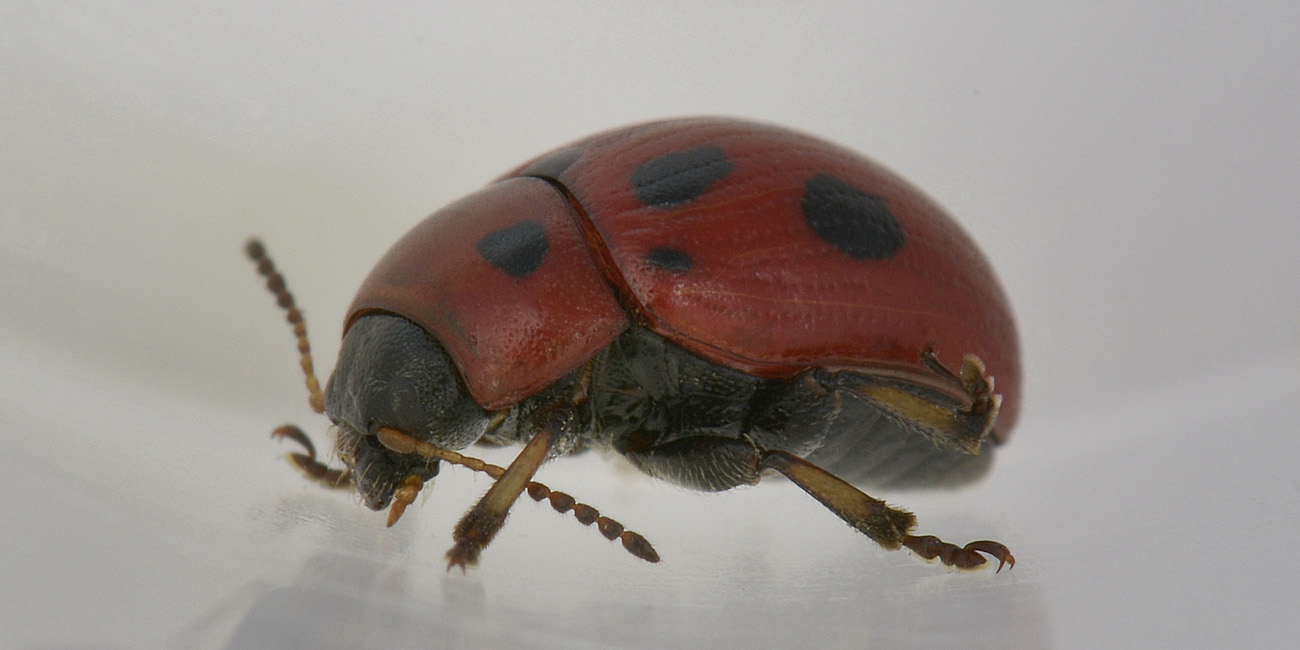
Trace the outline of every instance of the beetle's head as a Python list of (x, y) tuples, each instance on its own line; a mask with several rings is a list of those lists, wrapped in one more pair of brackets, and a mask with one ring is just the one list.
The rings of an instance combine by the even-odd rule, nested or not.
[(420, 327), (401, 317), (384, 313), (365, 314), (352, 323), (344, 337), (339, 360), (325, 390), (325, 412), (339, 429), (336, 445), (339, 457), (349, 467), (354, 485), (367, 506), (378, 511), (392, 503), (394, 493), (409, 475), (429, 480), (438, 473), (438, 461), (411, 454), (399, 454), (381, 444), (376, 434), (382, 426), (447, 450), (463, 449), (478, 440), (486, 429), (491, 416), (469, 394), (454, 363), (440, 343)]

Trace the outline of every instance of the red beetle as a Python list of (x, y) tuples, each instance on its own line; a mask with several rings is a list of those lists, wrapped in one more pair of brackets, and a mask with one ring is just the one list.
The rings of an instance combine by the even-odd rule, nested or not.
[[(530, 480), (544, 459), (596, 447), (616, 451), (649, 475), (708, 492), (757, 483), (764, 469), (781, 472), (855, 528), (890, 550), (901, 547), (964, 569), (985, 563), (982, 553), (1014, 566), (1009, 549), (989, 540), (960, 546), (911, 533), (916, 519), (853, 487), (942, 486), (972, 481), (990, 468), (992, 447), (1007, 440), (1020, 408), (1019, 343), (1008, 303), (987, 261), (964, 231), (929, 198), (884, 167), (838, 146), (780, 128), (732, 120), (703, 118), (655, 122), (599, 134), (542, 156), (424, 220), (394, 245), (366, 279), (348, 313), (340, 359), (323, 395), (313, 377), (302, 318), (258, 242), (248, 247), (297, 329), (315, 407), (335, 421), (336, 449), (348, 469), (334, 471), (318, 461), (307, 437), (294, 426), (276, 430), (302, 443), (308, 453), (292, 455), (299, 466), (322, 483), (355, 486), (369, 507), (390, 510), (390, 526), (445, 460), (489, 472), (498, 480), (455, 530), (448, 566), (473, 565), (522, 491), (575, 514), (644, 559), (659, 559), (645, 539), (569, 497)], [(454, 452), (475, 443), (526, 445), (508, 470)]]

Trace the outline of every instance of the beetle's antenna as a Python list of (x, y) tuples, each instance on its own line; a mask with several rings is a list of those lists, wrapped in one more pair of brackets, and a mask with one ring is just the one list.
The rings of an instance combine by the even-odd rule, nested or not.
[[(292, 325), (301, 357), (301, 365), (309, 395), (309, 403), (315, 412), (324, 413), (324, 397), (314, 370), (304, 318), (287, 286), (283, 277), (276, 269), (261, 241), (253, 237), (245, 244), (245, 252), (256, 263), (259, 274), (266, 278), (266, 287), (275, 295), (278, 305), (286, 311), (288, 322)], [(286, 454), (289, 461), (310, 479), (324, 486), (332, 488), (348, 488), (351, 484), (351, 475), (349, 469), (335, 469), (317, 460), (316, 451), (309, 437), (296, 425), (284, 425), (272, 432), (272, 437), (292, 439), (304, 448), (304, 452), (293, 452)]]
[(309, 401), (313, 411), (323, 414), (325, 410), (323, 393), (315, 373), (304, 318), (287, 286), (283, 277), (275, 267), (261, 241), (253, 237), (245, 245), (246, 254), (256, 263), (259, 274), (266, 278), (266, 286), (276, 298), (278, 306), (285, 310), (287, 320), (293, 327), (301, 358), (301, 365), (309, 395)]
[[(660, 559), (653, 547), (642, 535), (624, 528), (622, 524), (606, 516), (602, 516), (596, 508), (576, 501), (573, 497), (563, 492), (555, 491), (536, 481), (529, 481), (524, 489), (536, 501), (548, 500), (556, 511), (562, 513), (572, 511), (576, 519), (584, 525), (595, 524), (603, 536), (610, 540), (619, 539), (627, 551), (638, 558), (654, 563)], [(505, 468), (418, 440), (392, 428), (380, 427), (377, 432), (378, 440), (389, 450), (402, 454), (413, 454), (426, 458), (438, 459), (476, 471), (485, 473), (496, 481), (506, 474)]]

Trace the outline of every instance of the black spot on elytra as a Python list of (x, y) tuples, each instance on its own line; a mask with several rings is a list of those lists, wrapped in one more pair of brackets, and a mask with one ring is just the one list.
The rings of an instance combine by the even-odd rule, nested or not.
[(646, 257), (647, 261), (654, 266), (675, 273), (684, 273), (690, 271), (693, 265), (693, 260), (689, 255), (680, 249), (669, 247), (660, 247), (650, 250)]
[(736, 166), (728, 159), (723, 149), (715, 145), (704, 145), (695, 148), (667, 153), (644, 163), (633, 173), (631, 180), (636, 195), (643, 204), (650, 207), (668, 207), (688, 202), (698, 198), (711, 186), (728, 175)]
[(819, 237), (852, 257), (860, 259), (888, 259), (898, 252), (906, 242), (905, 234), (889, 208), (884, 197), (867, 193), (836, 177), (823, 173), (808, 181), (801, 205), (806, 221)]
[(523, 278), (535, 272), (542, 262), (550, 246), (543, 226), (535, 221), (523, 221), (513, 226), (486, 234), (477, 244), (477, 251), (491, 264), (516, 278)]
[(551, 152), (531, 164), (519, 175), (524, 176), (531, 176), (552, 179), (558, 179), (563, 172), (581, 157), (582, 149), (578, 147), (571, 147)]

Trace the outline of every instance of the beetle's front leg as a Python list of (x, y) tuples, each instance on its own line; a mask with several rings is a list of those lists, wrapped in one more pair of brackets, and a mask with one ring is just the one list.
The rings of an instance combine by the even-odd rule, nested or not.
[(272, 431), (272, 437), (292, 440), (304, 448), (305, 452), (291, 452), (286, 455), (287, 459), (308, 478), (325, 487), (333, 489), (346, 489), (352, 487), (352, 481), (350, 470), (346, 468), (340, 469), (333, 468), (317, 460), (316, 450), (310, 438), (296, 425), (284, 425)]
[(457, 544), (447, 553), (448, 569), (458, 565), (464, 572), (466, 567), (476, 565), (481, 552), (490, 542), (503, 525), (511, 507), (521, 494), (546, 457), (552, 444), (554, 433), (551, 429), (543, 429), (536, 434), (508, 467), (504, 475), (494, 483), (475, 506), (461, 518), (452, 535)]
[(458, 565), (464, 572), (466, 567), (476, 565), (481, 552), (490, 542), (503, 525), (511, 507), (528, 486), (533, 476), (547, 458), (556, 436), (572, 424), (571, 412), (563, 408), (556, 408), (547, 413), (539, 430), (473, 508), (462, 517), (452, 534), (456, 544), (447, 554), (448, 569)]
[[(970, 454), (980, 454), (996, 423), (1002, 396), (993, 393), (993, 378), (988, 376), (983, 362), (973, 354), (965, 356), (961, 367), (956, 373), (940, 363), (932, 347), (926, 347), (920, 360), (934, 373), (935, 385), (912, 385), (896, 378), (884, 379), (871, 374), (851, 371), (836, 373), (833, 380), (839, 386), (867, 400), (899, 422), (941, 444), (954, 445)], [(943, 387), (936, 395), (924, 396), (916, 392), (917, 388)]]

